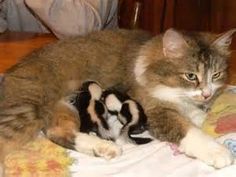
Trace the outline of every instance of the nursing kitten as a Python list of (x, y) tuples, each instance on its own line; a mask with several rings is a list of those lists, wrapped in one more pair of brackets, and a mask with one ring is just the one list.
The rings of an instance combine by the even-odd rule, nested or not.
[[(104, 139), (111, 140), (117, 142), (117, 139), (136, 144), (144, 144), (153, 140), (149, 138), (139, 137), (132, 137), (131, 134), (140, 134), (147, 130), (147, 118), (145, 114), (143, 109), (140, 104), (133, 100), (127, 95), (116, 90), (108, 89), (104, 90), (98, 82), (94, 81), (87, 81), (82, 84), (78, 92), (71, 96), (70, 103), (75, 106), (78, 111), (80, 124), (80, 132), (89, 133), (93, 133), (100, 137)], [(115, 118), (117, 122), (114, 121)]]
[(219, 168), (232, 164), (232, 157), (229, 151), (199, 129), (204, 119), (208, 105), (223, 88), (227, 77), (227, 60), (229, 56), (228, 50), (234, 30), (229, 31), (219, 36), (200, 33), (191, 34), (179, 32), (173, 29), (169, 29), (163, 34), (152, 38), (144, 32), (123, 30), (95, 32), (86, 36), (57, 42), (27, 56), (22, 61), (11, 68), (4, 74), (4, 78), (0, 86), (0, 160), (3, 160), (5, 155), (25, 143), (34, 138), (42, 128), (46, 136), (54, 142), (68, 148), (74, 149), (78, 151), (103, 157), (108, 159), (113, 158), (121, 154), (121, 148), (113, 142), (79, 132), (80, 123), (78, 118), (78, 114), (73, 107), (64, 101), (65, 98), (79, 88), (83, 81), (90, 80), (96, 80), (106, 88), (114, 86), (118, 86), (125, 90), (143, 106), (148, 118), (150, 130), (156, 138), (178, 144), (182, 151), (190, 156), (198, 158), (210, 165)]

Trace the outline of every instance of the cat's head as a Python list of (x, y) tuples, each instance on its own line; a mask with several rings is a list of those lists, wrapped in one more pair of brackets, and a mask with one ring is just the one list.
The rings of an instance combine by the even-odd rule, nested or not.
[(228, 59), (230, 55), (229, 47), (231, 43), (233, 33), (236, 32), (236, 29), (232, 30), (220, 35), (205, 33), (192, 33), (180, 32), (173, 29), (169, 29), (162, 35), (156, 37), (141, 48), (138, 59), (137, 59), (134, 72), (138, 83), (144, 87), (149, 92), (151, 96), (167, 101), (180, 100), (184, 99), (192, 102), (196, 104), (204, 104), (210, 101), (225, 85), (227, 78)]

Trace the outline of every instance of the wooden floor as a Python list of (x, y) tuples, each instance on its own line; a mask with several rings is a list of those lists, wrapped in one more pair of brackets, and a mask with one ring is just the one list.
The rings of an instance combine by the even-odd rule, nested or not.
[(43, 34), (15, 32), (6, 32), (8, 33), (0, 34), (0, 73), (5, 71), (8, 68), (14, 64), (24, 56), (32, 51), (45, 45), (56, 40), (58, 40), (51, 34)]
[[(4, 72), (6, 69), (13, 65), (24, 56), (29, 53), (38, 48), (42, 47), (42, 46), (55, 41), (58, 40), (51, 34), (43, 34), (27, 33), (7, 32), (9, 33), (0, 34), (0, 73)], [(236, 85), (236, 50), (233, 50), (231, 59), (230, 60), (230, 79), (229, 83), (232, 84)]]

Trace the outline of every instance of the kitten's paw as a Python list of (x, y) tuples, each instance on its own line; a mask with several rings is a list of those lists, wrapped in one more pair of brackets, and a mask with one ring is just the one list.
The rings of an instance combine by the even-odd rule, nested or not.
[(198, 158), (207, 164), (212, 166), (216, 168), (222, 168), (231, 164), (232, 164), (233, 160), (232, 154), (230, 152), (227, 148), (222, 145), (215, 142), (212, 138), (207, 135), (206, 135), (200, 130), (195, 128), (191, 128), (188, 132), (185, 138), (181, 141), (180, 146), (180, 150), (186, 153), (187, 155)]
[(93, 135), (91, 135), (84, 133), (79, 132), (79, 133), (76, 134), (75, 143), (75, 144), (74, 148), (79, 152), (85, 153), (90, 155), (94, 155), (100, 157), (102, 157), (109, 160), (110, 159), (114, 158), (117, 156), (121, 155), (122, 151), (120, 146), (111, 141), (105, 140)]
[(97, 156), (102, 157), (108, 160), (109, 160), (118, 156), (121, 155), (122, 151), (121, 147), (114, 143), (115, 142), (109, 141), (104, 140), (104, 141), (96, 145), (96, 147), (94, 149), (94, 154)]

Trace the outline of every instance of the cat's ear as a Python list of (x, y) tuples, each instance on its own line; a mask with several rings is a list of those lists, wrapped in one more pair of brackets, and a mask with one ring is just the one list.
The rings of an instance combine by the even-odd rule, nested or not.
[(233, 30), (230, 30), (222, 34), (217, 38), (213, 41), (212, 46), (214, 47), (222, 53), (225, 54), (229, 54), (230, 52), (229, 53), (229, 48), (231, 44), (233, 35), (236, 31), (236, 29), (231, 29)]
[(186, 50), (188, 47), (188, 45), (184, 38), (182, 34), (171, 28), (172, 29), (168, 29), (164, 34), (163, 39), (163, 52), (166, 57), (174, 58), (178, 58), (184, 55)]

